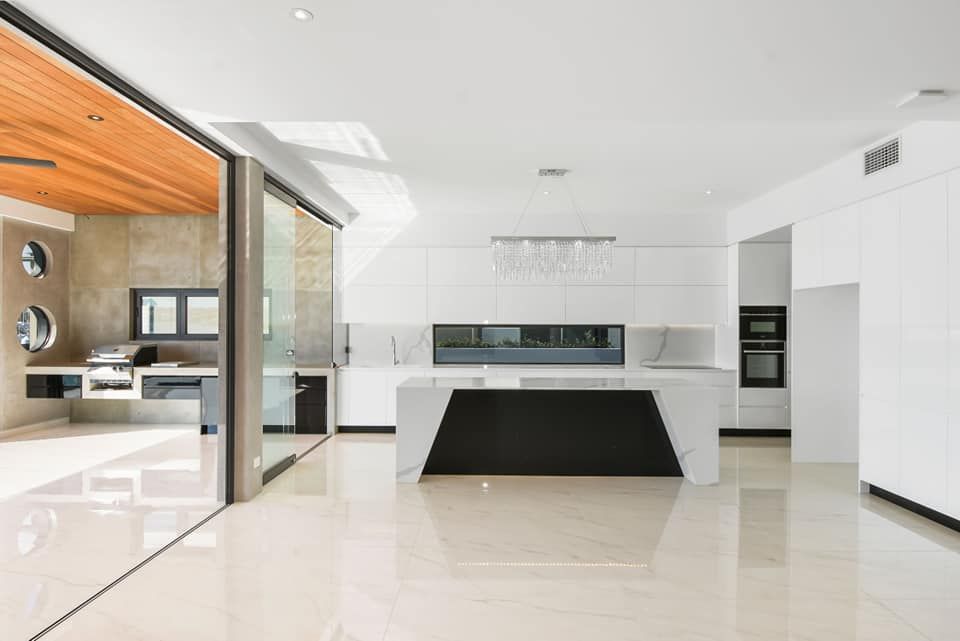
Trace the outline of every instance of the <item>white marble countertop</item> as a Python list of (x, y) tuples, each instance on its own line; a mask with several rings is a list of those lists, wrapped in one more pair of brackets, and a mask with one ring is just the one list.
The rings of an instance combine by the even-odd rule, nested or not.
[(401, 383), (398, 388), (484, 389), (571, 390), (651, 390), (669, 387), (712, 387), (704, 383), (680, 378), (667, 378), (624, 376), (592, 377), (531, 377), (487, 376), (485, 377), (413, 377)]

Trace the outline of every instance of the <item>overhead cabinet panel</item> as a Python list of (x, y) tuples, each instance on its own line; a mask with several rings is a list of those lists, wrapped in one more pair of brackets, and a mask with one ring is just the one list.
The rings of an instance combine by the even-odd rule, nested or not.
[(571, 285), (566, 288), (566, 313), (565, 322), (570, 323), (608, 323), (629, 324), (634, 321), (634, 288), (629, 286), (607, 285), (587, 285), (579, 286)]
[(427, 323), (426, 303), (427, 288), (423, 286), (365, 286), (355, 285), (345, 290), (343, 300), (343, 321), (350, 323)]
[(428, 290), (428, 315), (430, 323), (469, 323), (494, 321), (497, 317), (497, 299), (496, 288), (492, 286), (430, 286)]
[(664, 284), (692, 284), (696, 285), (715, 284), (725, 284), (727, 271), (726, 247), (641, 247), (636, 249), (636, 283), (657, 285)]
[(860, 245), (860, 204), (843, 208), (821, 216), (823, 247), (823, 285), (832, 285), (852, 283), (859, 281)]
[(344, 247), (343, 252), (344, 283), (347, 288), (357, 285), (425, 285), (427, 276), (427, 250), (424, 248)]
[(497, 293), (497, 321), (507, 323), (552, 323), (566, 320), (563, 317), (564, 307), (563, 303), (564, 293), (563, 287), (558, 285), (524, 285), (522, 286), (499, 286)]
[(793, 224), (792, 235), (792, 283), (793, 289), (801, 289), (820, 286), (823, 281), (823, 223), (821, 218), (817, 217)]
[(432, 286), (487, 285), (493, 286), (496, 280), (490, 248), (451, 248), (431, 248), (427, 250), (427, 262), (428, 284)]
[(723, 324), (726, 317), (726, 298), (727, 288), (723, 286), (637, 286), (635, 290), (635, 322), (639, 324)]

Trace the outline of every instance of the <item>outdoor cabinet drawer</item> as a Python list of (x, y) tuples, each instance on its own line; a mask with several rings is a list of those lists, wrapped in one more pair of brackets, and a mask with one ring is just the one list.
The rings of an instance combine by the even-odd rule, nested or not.
[(81, 375), (45, 375), (27, 374), (26, 398), (52, 398), (77, 399), (81, 398)]
[(177, 376), (150, 376), (143, 378), (142, 399), (176, 399), (197, 400), (201, 399), (201, 377)]

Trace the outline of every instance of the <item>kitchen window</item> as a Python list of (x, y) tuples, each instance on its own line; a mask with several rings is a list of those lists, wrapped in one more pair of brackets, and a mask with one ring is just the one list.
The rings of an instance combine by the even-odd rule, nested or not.
[[(199, 288), (188, 289), (170, 288), (131, 288), (131, 337), (135, 340), (171, 340), (186, 341), (217, 340), (219, 323), (219, 305), (218, 290), (214, 288), (205, 289)], [(268, 292), (264, 297), (264, 318), (263, 331), (266, 339), (270, 339), (270, 296)]]

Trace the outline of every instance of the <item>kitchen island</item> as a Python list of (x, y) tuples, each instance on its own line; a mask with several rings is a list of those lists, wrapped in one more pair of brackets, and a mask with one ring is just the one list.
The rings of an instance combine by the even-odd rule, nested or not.
[(718, 403), (720, 388), (697, 381), (651, 375), (612, 375), (604, 377), (412, 377), (397, 386), (397, 481), (418, 483), (422, 474), (683, 476), (696, 485), (717, 484), (719, 477)]

